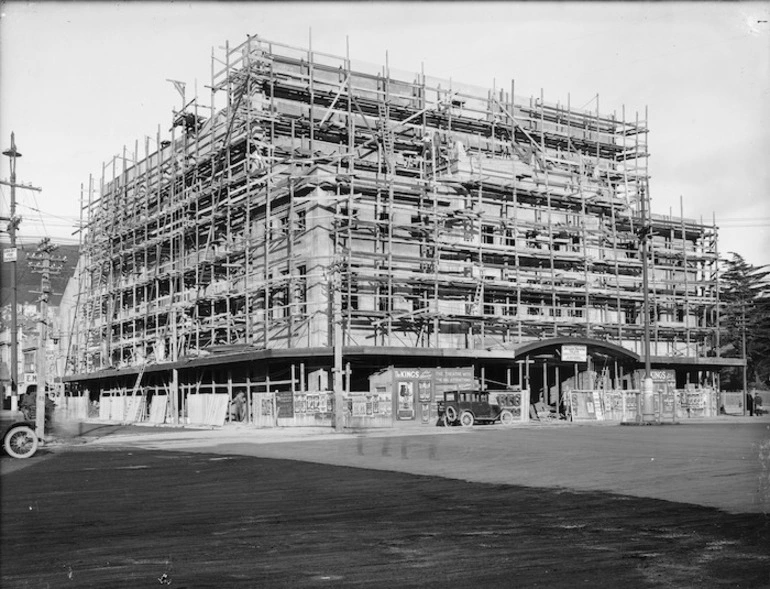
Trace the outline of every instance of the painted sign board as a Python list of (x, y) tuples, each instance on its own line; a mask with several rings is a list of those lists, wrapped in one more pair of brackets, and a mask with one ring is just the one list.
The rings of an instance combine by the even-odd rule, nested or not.
[(675, 381), (675, 372), (672, 370), (656, 370), (654, 369), (650, 371), (650, 376), (653, 382), (662, 382)]
[(561, 352), (561, 359), (566, 362), (574, 362), (583, 363), (587, 361), (587, 345), (563, 344)]
[(8, 248), (3, 250), (3, 263), (12, 262), (17, 262), (17, 248)]

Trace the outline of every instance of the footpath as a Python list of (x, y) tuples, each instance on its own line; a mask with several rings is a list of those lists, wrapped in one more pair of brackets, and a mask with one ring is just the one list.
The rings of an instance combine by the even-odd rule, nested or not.
[[(349, 429), (339, 432), (330, 427), (260, 427), (244, 424), (227, 424), (220, 426), (130, 424), (90, 420), (83, 422), (55, 423), (51, 431), (46, 434), (45, 445), (49, 447), (76, 445), (94, 443), (111, 445), (129, 441), (157, 441), (164, 440), (201, 442), (208, 439), (214, 442), (241, 440), (256, 443), (294, 442), (311, 439), (321, 440), (342, 439), (353, 437), (394, 437), (424, 435), (456, 435), (474, 431), (504, 428), (499, 424), (474, 426), (470, 428), (430, 426), (418, 424), (402, 424), (387, 428), (361, 428)], [(746, 424), (765, 423), (770, 430), (770, 415), (758, 416), (726, 415), (701, 418), (680, 418), (676, 422), (663, 421), (657, 427), (710, 425), (717, 424), (734, 426)], [(531, 422), (513, 425), (509, 429), (596, 428), (619, 427), (655, 427), (655, 425), (645, 425), (612, 421), (578, 422), (563, 421)]]

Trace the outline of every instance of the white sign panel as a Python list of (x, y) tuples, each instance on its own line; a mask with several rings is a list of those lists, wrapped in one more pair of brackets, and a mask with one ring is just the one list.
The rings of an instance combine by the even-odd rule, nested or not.
[(571, 362), (587, 362), (587, 345), (562, 344), (561, 357), (562, 361)]
[(17, 262), (17, 248), (9, 248), (3, 250), (3, 262)]
[(671, 371), (665, 370), (651, 370), (650, 375), (651, 379), (656, 382), (663, 382), (675, 379), (674, 375), (670, 374)]

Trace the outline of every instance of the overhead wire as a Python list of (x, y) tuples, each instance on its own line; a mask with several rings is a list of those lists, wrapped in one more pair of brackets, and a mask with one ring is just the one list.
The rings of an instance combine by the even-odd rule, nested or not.
[(65, 221), (69, 222), (73, 222), (78, 221), (79, 218), (74, 216), (68, 217), (63, 216), (48, 212), (41, 209), (37, 207), (33, 207), (22, 203), (18, 203), (17, 205), (30, 210), (34, 212), (37, 212), (43, 215)]
[(46, 235), (46, 237), (50, 237), (49, 233), (50, 233), (47, 228), (43, 219), (43, 217), (39, 208), (39, 204), (37, 200), (36, 194), (33, 192), (32, 196), (34, 200), (35, 204), (37, 208), (39, 219), (40, 217), (40, 222), (43, 228), (43, 230)]

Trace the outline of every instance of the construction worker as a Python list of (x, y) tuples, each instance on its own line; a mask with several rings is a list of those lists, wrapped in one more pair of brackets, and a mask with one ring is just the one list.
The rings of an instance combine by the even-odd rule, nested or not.
[(240, 422), (244, 421), (246, 414), (246, 396), (244, 392), (239, 392), (233, 399), (230, 404), (229, 413), (231, 423), (232, 422)]

